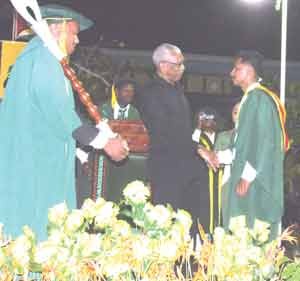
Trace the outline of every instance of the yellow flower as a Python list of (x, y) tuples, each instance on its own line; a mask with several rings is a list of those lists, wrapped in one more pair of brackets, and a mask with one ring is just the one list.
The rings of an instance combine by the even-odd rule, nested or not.
[(150, 196), (150, 191), (148, 187), (144, 185), (145, 184), (141, 181), (133, 181), (127, 185), (123, 191), (124, 198), (136, 204), (139, 204), (146, 203), (147, 200)]
[(55, 225), (62, 226), (68, 214), (68, 210), (67, 206), (65, 202), (58, 204), (49, 209), (48, 216), (49, 222)]

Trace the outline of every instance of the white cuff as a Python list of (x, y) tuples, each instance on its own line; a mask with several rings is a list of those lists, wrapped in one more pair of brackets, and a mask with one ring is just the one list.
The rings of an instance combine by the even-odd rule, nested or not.
[(234, 155), (232, 151), (233, 150), (227, 149), (225, 150), (217, 151), (217, 156), (220, 164), (222, 164), (227, 165), (232, 164), (233, 158), (234, 160)]
[(80, 160), (81, 164), (82, 164), (88, 161), (88, 153), (84, 152), (82, 149), (78, 148), (76, 148), (76, 157)]
[(98, 134), (89, 145), (93, 147), (94, 148), (99, 149), (103, 149), (107, 143), (110, 138), (111, 137), (109, 137), (103, 132), (99, 132)]
[(96, 125), (96, 126), (100, 131), (100, 132), (105, 134), (107, 138), (112, 138), (116, 137), (117, 134), (112, 131), (107, 122), (107, 120), (103, 120)]
[(192, 135), (192, 140), (197, 143), (199, 143), (200, 138), (201, 134), (201, 130), (199, 129), (195, 129)]
[(241, 178), (249, 182), (251, 182), (256, 178), (257, 172), (251, 165), (251, 164), (247, 161), (244, 168)]

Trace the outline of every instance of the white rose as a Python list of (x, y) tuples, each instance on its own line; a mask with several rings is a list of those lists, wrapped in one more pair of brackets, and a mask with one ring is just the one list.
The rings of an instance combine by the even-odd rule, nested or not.
[(149, 244), (150, 246), (150, 241), (148, 237), (146, 236), (141, 236), (134, 240), (132, 247), (132, 251), (133, 255), (136, 259), (141, 261), (151, 254), (151, 250)]
[(29, 259), (30, 261), (29, 255), (29, 251), (31, 247), (31, 244), (27, 237), (24, 235), (22, 235), (12, 242), (12, 246), (11, 249), (13, 258), (21, 265), (25, 267), (29, 264)]
[(97, 214), (95, 218), (95, 225), (99, 227), (102, 227), (113, 222), (113, 220), (118, 213), (118, 207), (113, 204), (115, 203), (111, 202), (105, 202), (103, 206), (99, 209)]
[(83, 224), (84, 220), (83, 215), (81, 210), (72, 210), (72, 211), (67, 218), (65, 222), (65, 228), (67, 233), (71, 233), (77, 230)]
[(85, 200), (81, 208), (81, 209), (83, 213), (84, 218), (87, 218), (85, 219), (90, 220), (94, 218), (96, 214), (96, 202), (89, 198)]
[(159, 254), (161, 258), (164, 258), (170, 260), (170, 259), (172, 260), (176, 259), (177, 256), (178, 246), (173, 240), (168, 240), (166, 241), (162, 241), (159, 248)]
[(238, 216), (236, 217), (232, 217), (230, 220), (229, 225), (229, 229), (235, 234), (237, 234), (240, 230), (242, 228), (246, 228), (246, 220), (245, 216)]
[(57, 250), (56, 245), (48, 241), (46, 241), (38, 244), (38, 246), (37, 246), (34, 258), (35, 262), (42, 264), (47, 263), (52, 257), (56, 255)]
[(134, 181), (130, 183), (124, 188), (123, 193), (124, 197), (130, 201), (137, 204), (146, 203), (147, 200), (150, 196), (150, 191), (148, 187), (144, 185), (144, 183), (140, 181)]
[(148, 218), (150, 222), (152, 222), (156, 223), (158, 227), (168, 227), (171, 223), (172, 214), (171, 213), (169, 209), (162, 205), (156, 205), (151, 209), (147, 211), (147, 218)]
[(180, 224), (182, 224), (185, 228), (189, 230), (192, 224), (192, 219), (190, 214), (186, 211), (182, 209), (180, 209), (176, 212), (175, 216), (176, 220), (178, 220)]

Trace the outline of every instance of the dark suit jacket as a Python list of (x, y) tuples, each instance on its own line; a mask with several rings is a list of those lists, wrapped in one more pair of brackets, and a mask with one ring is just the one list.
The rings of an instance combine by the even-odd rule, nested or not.
[(199, 162), (196, 155), (195, 146), (192, 141), (192, 121), (190, 109), (182, 88), (179, 84), (175, 86), (158, 77), (148, 83), (136, 96), (136, 104), (142, 118), (148, 130), (150, 138), (150, 148), (148, 162), (148, 174), (153, 190), (153, 197), (154, 203), (170, 203), (175, 207), (180, 207), (181, 203), (182, 191), (194, 180), (198, 177), (199, 167)]

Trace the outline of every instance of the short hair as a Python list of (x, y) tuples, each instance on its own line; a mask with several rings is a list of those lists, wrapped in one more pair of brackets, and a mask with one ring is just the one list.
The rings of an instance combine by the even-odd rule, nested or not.
[(136, 82), (134, 80), (128, 79), (119, 79), (115, 81), (114, 85), (117, 90), (121, 90), (123, 88), (128, 85), (132, 85), (134, 89), (135, 87), (136, 89)]
[(155, 66), (158, 66), (160, 62), (164, 60), (167, 56), (171, 56), (173, 52), (177, 53), (181, 53), (181, 50), (176, 46), (168, 43), (164, 43), (155, 48), (155, 49), (152, 56), (152, 59)]
[(250, 64), (255, 70), (257, 76), (262, 76), (263, 74), (263, 70), (262, 66), (263, 60), (264, 58), (262, 54), (257, 51), (253, 50), (242, 50), (238, 52), (235, 57), (237, 59), (241, 59), (242, 62)]

